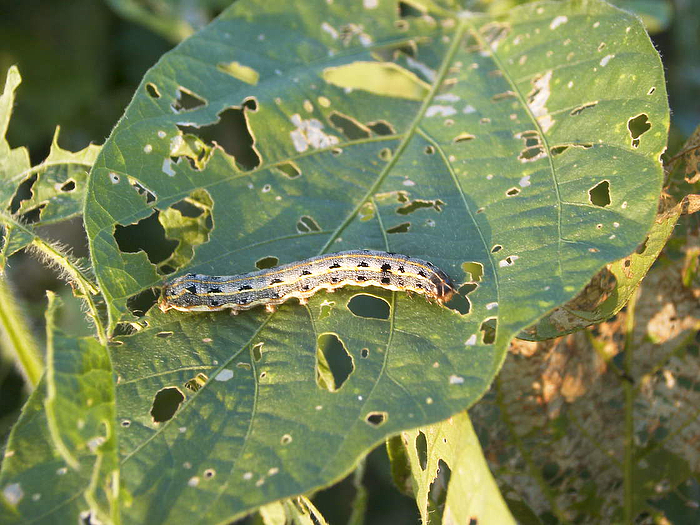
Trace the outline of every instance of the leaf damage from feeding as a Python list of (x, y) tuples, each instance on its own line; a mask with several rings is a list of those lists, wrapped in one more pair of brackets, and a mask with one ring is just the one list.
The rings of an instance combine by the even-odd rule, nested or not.
[(430, 91), (430, 85), (408, 70), (393, 62), (372, 62), (356, 61), (345, 65), (325, 68), (322, 74), (323, 79), (328, 83), (342, 88), (363, 90), (380, 96), (395, 97), (419, 101), (424, 99)]

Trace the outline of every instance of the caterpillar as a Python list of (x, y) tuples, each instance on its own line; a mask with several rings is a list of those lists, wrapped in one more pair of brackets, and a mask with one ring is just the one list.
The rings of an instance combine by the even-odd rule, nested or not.
[(268, 311), (274, 311), (276, 306), (295, 296), (304, 305), (311, 296), (321, 289), (331, 291), (344, 286), (375, 286), (394, 291), (416, 292), (440, 303), (448, 302), (455, 292), (455, 286), (449, 276), (430, 262), (394, 253), (369, 250), (354, 250), (322, 255), (272, 268), (238, 275), (224, 276), (212, 276), (190, 273), (165, 283), (158, 307), (164, 312), (171, 309), (182, 311), (214, 311), (230, 309), (233, 314), (264, 304)]

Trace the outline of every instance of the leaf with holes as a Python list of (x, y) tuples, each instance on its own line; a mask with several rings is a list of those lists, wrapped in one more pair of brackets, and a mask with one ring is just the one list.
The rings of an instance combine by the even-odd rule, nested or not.
[[(223, 12), (217, 20), (163, 57), (146, 75), (129, 108), (104, 147), (90, 176), (84, 216), (93, 262), (109, 310), (110, 329), (122, 334), (113, 340), (119, 418), (133, 422), (120, 430), (121, 482), (132, 498), (124, 519), (139, 522), (228, 521), (269, 502), (313, 490), (343, 477), (369, 448), (398, 431), (438, 422), (464, 409), (481, 396), (498, 371), (513, 336), (574, 296), (603, 265), (627, 255), (642, 241), (653, 220), (662, 177), (659, 156), (665, 145), (669, 114), (660, 60), (636, 18), (600, 1), (530, 4), (499, 17), (444, 10), (432, 2), (306, 2), (293, 8), (281, 1), (258, 3), (242, 0)], [(258, 307), (233, 317), (224, 312), (200, 313), (162, 312), (152, 306), (165, 279), (191, 272), (218, 275), (243, 273), (330, 252), (363, 248), (396, 252), (431, 261), (454, 278), (461, 293), (444, 307), (420, 298), (371, 287), (316, 293), (305, 306), (292, 299), (271, 314)], [(121, 323), (131, 323), (138, 333), (125, 335)]]
[[(62, 149), (58, 144), (59, 129), (57, 127), (47, 158), (36, 166), (31, 167), (27, 149), (22, 147), (11, 149), (5, 137), (14, 101), (14, 92), (22, 81), (17, 68), (13, 66), (8, 72), (5, 89), (0, 99), (0, 161), (0, 178), (3, 182), (0, 186), (0, 200), (3, 209), (17, 215), (22, 221), (42, 225), (53, 224), (79, 215), (82, 210), (88, 171), (97, 157), (100, 147), (91, 145), (77, 152), (72, 152)], [(30, 237), (7, 224), (1, 259), (3, 265), (6, 258), (24, 247), (31, 241)]]
[(90, 515), (103, 523), (118, 522), (119, 466), (118, 462), (113, 374), (107, 349), (93, 338), (69, 338), (56, 329), (52, 320), (58, 303), (50, 297), (47, 318), (47, 370), (38, 386), (32, 393), (9, 437), (0, 474), (0, 483), (3, 506), (2, 523), (76, 523), (79, 515), (84, 520)]
[(396, 482), (401, 487), (405, 487), (409, 477), (413, 495), (417, 502), (423, 523), (485, 523), (512, 524), (516, 523), (504, 501), (484, 457), (477, 437), (466, 410), (443, 422), (423, 428), (403, 432), (389, 441), (388, 447)]

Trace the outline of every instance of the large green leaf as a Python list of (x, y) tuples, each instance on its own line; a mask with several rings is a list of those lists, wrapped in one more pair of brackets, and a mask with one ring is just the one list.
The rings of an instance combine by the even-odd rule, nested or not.
[[(239, 1), (203, 30), (170, 52), (146, 75), (133, 101), (100, 154), (89, 179), (85, 219), (95, 271), (108, 305), (111, 330), (121, 321), (139, 322), (141, 332), (115, 341), (113, 360), (118, 375), (117, 400), (124, 490), (129, 493), (128, 519), (135, 522), (225, 521), (272, 501), (331, 483), (349, 471), (367, 449), (395, 432), (440, 421), (474, 403), (496, 375), (512, 336), (573, 296), (604, 264), (629, 254), (645, 236), (655, 212), (662, 174), (658, 158), (665, 144), (669, 113), (660, 61), (638, 20), (602, 2), (541, 3), (516, 8), (500, 19), (430, 7), (422, 17), (419, 2), (400, 12), (394, 2), (306, 2), (290, 8), (287, 3)], [(227, 274), (249, 271), (273, 258), (283, 264), (321, 253), (362, 247), (400, 252), (433, 261), (461, 284), (470, 306), (467, 314), (400, 294), (367, 289), (360, 294), (388, 304), (388, 314), (364, 317), (347, 308), (357, 289), (315, 295), (305, 308), (289, 302), (272, 315), (256, 309), (237, 316), (150, 311), (141, 320), (128, 311), (129, 299), (161, 284), (167, 271)]]

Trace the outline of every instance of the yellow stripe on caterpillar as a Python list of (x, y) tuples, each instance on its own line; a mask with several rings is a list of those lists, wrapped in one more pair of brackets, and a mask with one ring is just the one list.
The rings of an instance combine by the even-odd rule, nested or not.
[(210, 276), (199, 274), (188, 274), (174, 279), (165, 284), (159, 304), (161, 311), (172, 309), (183, 311), (212, 311), (231, 309), (233, 314), (263, 304), (270, 310), (294, 296), (303, 304), (320, 289), (331, 291), (347, 285), (356, 286), (375, 286), (390, 290), (415, 292), (442, 303), (448, 301), (455, 292), (455, 286), (449, 276), (430, 262), (398, 254), (371, 250), (354, 250), (323, 255), (269, 269), (231, 276)]

